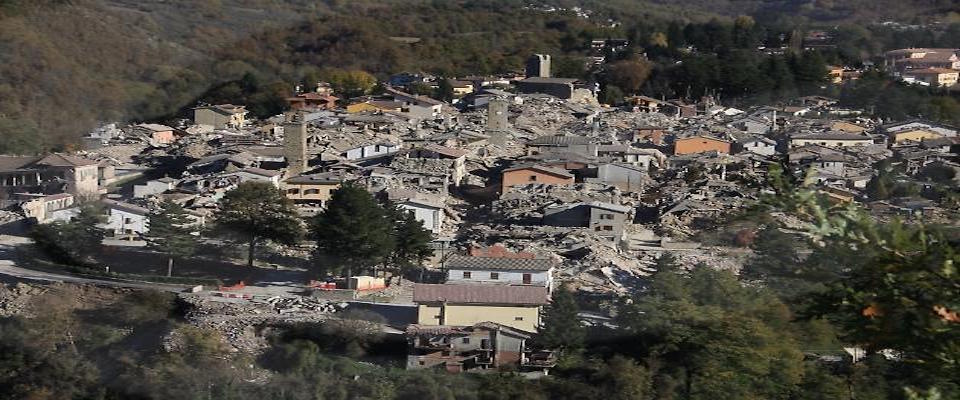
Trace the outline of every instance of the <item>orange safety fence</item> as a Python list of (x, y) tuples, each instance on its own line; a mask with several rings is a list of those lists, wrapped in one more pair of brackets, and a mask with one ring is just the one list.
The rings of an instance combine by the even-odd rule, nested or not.
[(218, 290), (223, 291), (232, 291), (241, 290), (245, 288), (245, 283), (244, 281), (240, 281), (240, 282), (234, 285), (230, 286), (218, 286)]

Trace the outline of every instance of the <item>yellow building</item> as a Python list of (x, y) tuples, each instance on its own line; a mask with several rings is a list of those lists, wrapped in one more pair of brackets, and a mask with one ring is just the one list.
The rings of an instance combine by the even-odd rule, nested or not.
[(910, 77), (917, 81), (924, 82), (930, 86), (937, 87), (950, 87), (956, 85), (960, 79), (960, 71), (943, 68), (927, 68), (923, 69), (907, 71), (903, 73), (904, 77)]
[(376, 111), (380, 109), (369, 102), (362, 102), (360, 103), (351, 104), (346, 107), (346, 111), (349, 113), (357, 113), (371, 111)]
[(399, 101), (379, 100), (370, 100), (365, 102), (348, 105), (346, 109), (348, 113), (355, 113), (371, 111), (386, 111), (401, 112), (404, 108), (404, 103)]
[(340, 175), (332, 173), (320, 173), (322, 174), (298, 175), (290, 178), (283, 182), (283, 190), (287, 198), (292, 200), (297, 204), (312, 204), (321, 207), (325, 206), (332, 196), (332, 192), (339, 188), (342, 180)]
[(866, 132), (867, 128), (849, 122), (843, 121), (835, 121), (830, 125), (830, 130), (834, 131), (854, 133), (861, 133)]
[(827, 66), (827, 70), (829, 78), (832, 83), (837, 84), (842, 83), (843, 77), (844, 68), (841, 66)]
[(944, 136), (934, 131), (923, 129), (907, 129), (909, 130), (898, 131), (891, 134), (894, 143), (900, 143), (906, 141), (910, 141), (919, 142), (924, 140), (937, 139)]
[(548, 302), (548, 293), (546, 287), (534, 286), (444, 284), (443, 284), (415, 284), (413, 301), (418, 304), (418, 324), (424, 326), (469, 326), (482, 322), (493, 322), (528, 332), (536, 332), (540, 325), (540, 308)]

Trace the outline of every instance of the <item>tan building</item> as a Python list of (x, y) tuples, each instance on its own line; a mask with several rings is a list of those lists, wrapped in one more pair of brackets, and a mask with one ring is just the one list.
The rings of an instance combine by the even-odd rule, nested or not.
[(91, 198), (99, 196), (99, 164), (93, 161), (69, 155), (55, 153), (42, 157), (0, 157), (0, 191), (8, 194), (17, 193), (55, 194), (64, 192), (73, 194), (79, 197)]
[(472, 82), (468, 81), (452, 80), (448, 80), (452, 88), (455, 97), (461, 97), (469, 94), (474, 92), (474, 86)]
[(215, 129), (223, 129), (232, 128), (237, 129), (241, 127), (245, 124), (245, 118), (247, 111), (244, 106), (238, 106), (230, 104), (223, 104), (221, 105), (206, 106), (194, 108), (194, 124), (199, 125), (211, 126)]
[(950, 87), (956, 85), (960, 76), (960, 71), (942, 68), (925, 68), (927, 69), (912, 70), (904, 72), (902, 76), (906, 79), (912, 79), (916, 82), (923, 82), (933, 87)]
[(913, 69), (938, 68), (943, 68), (960, 70), (960, 49), (940, 48), (908, 48), (889, 51), (885, 53), (885, 67), (889, 70), (900, 73)]
[(513, 185), (536, 184), (568, 185), (574, 183), (574, 176), (565, 170), (549, 167), (537, 165), (529, 165), (527, 166), (519, 166), (504, 170), (502, 176), (501, 194), (508, 192)]
[(321, 207), (325, 206), (332, 196), (332, 192), (338, 189), (342, 181), (342, 177), (338, 174), (334, 173), (319, 173), (321, 174), (300, 175), (289, 178), (282, 183), (283, 190), (287, 198), (292, 200), (297, 204), (313, 205)]
[(855, 134), (843, 133), (831, 133), (818, 133), (801, 135), (797, 135), (790, 138), (790, 147), (793, 148), (813, 144), (828, 147), (850, 147), (865, 146), (873, 144), (873, 139), (867, 136)]
[(830, 126), (830, 130), (834, 131), (838, 131), (852, 133), (864, 133), (868, 128), (848, 122), (844, 121), (834, 121)]
[(348, 113), (373, 112), (381, 109), (369, 102), (360, 102), (348, 105), (345, 108)]
[(831, 83), (837, 84), (842, 83), (843, 79), (843, 75), (844, 69), (842, 66), (827, 66), (827, 72)]
[(408, 326), (406, 333), (408, 346), (407, 369), (432, 369), (455, 373), (473, 370), (494, 369), (507, 366), (524, 371), (536, 371), (546, 374), (548, 370), (556, 365), (556, 354), (551, 350), (529, 350), (526, 342), (532, 338), (532, 334), (491, 322), (485, 322), (465, 327), (453, 326), (422, 326), (415, 324)]
[(540, 325), (540, 308), (548, 303), (547, 287), (532, 286), (445, 284), (415, 284), (413, 300), (418, 305), (418, 324), (422, 326), (469, 326), (484, 322), (493, 322), (527, 332), (536, 332)]
[(899, 143), (908, 141), (919, 142), (926, 140), (936, 139), (944, 137), (942, 134), (928, 129), (908, 129), (891, 133), (891, 140), (895, 143)]
[(674, 154), (678, 155), (700, 153), (712, 151), (717, 151), (718, 153), (729, 154), (731, 150), (731, 142), (716, 138), (705, 136), (696, 136), (692, 137), (676, 139), (674, 145)]
[(174, 142), (176, 139), (175, 133), (173, 128), (165, 125), (157, 124), (138, 124), (133, 129), (136, 133), (140, 133), (149, 138), (154, 142), (160, 144), (168, 144)]
[(21, 209), (28, 218), (34, 218), (37, 222), (44, 223), (50, 218), (55, 211), (66, 209), (74, 205), (74, 196), (68, 193), (61, 193), (59, 194), (45, 196), (29, 200), (21, 204)]

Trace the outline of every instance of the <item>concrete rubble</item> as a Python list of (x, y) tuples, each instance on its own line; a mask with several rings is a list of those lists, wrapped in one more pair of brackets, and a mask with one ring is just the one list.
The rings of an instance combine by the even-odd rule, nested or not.
[(8, 285), (0, 283), (0, 317), (7, 317), (17, 315), (22, 315), (35, 297), (45, 294), (50, 290), (44, 286), (28, 284), (20, 282), (13, 285)]
[(211, 296), (208, 292), (198, 294), (182, 294), (178, 297), (186, 307), (185, 319), (192, 325), (213, 330), (221, 333), (228, 344), (238, 351), (255, 353), (267, 347), (265, 330), (278, 326), (295, 323), (314, 322), (321, 322), (347, 307), (347, 303), (330, 301), (300, 296), (276, 296), (260, 299), (224, 298)]

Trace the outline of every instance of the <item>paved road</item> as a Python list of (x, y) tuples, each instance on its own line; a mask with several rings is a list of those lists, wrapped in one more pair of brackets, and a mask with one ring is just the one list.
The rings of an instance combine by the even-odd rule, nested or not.
[(52, 273), (28, 269), (16, 266), (12, 256), (14, 247), (29, 242), (27, 238), (7, 235), (0, 235), (0, 280), (7, 281), (25, 281), (58, 282), (75, 283), (141, 289), (152, 289), (176, 292), (182, 292), (187, 286), (179, 285), (152, 283), (145, 283), (128, 281), (87, 278), (69, 275)]

